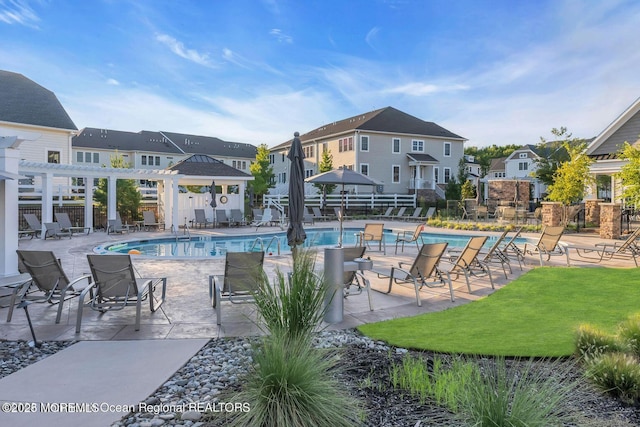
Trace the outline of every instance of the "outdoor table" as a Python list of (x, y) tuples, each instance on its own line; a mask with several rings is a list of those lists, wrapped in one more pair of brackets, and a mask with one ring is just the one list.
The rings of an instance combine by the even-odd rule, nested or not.
[[(0, 277), (0, 301), (5, 299), (11, 297), (10, 302), (4, 302), (0, 303), (0, 307), (7, 307), (13, 302), (14, 304), (17, 295), (21, 289), (31, 281), (31, 276), (25, 272), (21, 274), (13, 275), (12, 276)], [(5, 291), (7, 290), (11, 290), (11, 294)], [(3, 290), (4, 287), (6, 290)]]

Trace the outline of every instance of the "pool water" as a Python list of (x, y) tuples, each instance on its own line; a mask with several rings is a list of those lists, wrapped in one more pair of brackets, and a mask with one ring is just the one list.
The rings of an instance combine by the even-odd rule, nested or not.
[[(287, 253), (291, 251), (287, 243), (286, 232), (255, 235), (202, 236), (193, 236), (189, 239), (180, 237), (127, 241), (97, 247), (93, 252), (102, 253), (119, 253), (126, 254), (133, 250), (139, 251), (142, 256), (154, 257), (193, 258), (222, 257), (228, 252), (264, 251), (269, 255), (278, 255), (278, 244), (282, 253)], [(305, 231), (308, 235), (303, 247), (336, 246), (338, 241), (339, 231), (332, 229), (314, 229)], [(450, 247), (464, 247), (471, 236), (430, 233), (421, 233), (425, 243), (448, 242)], [(355, 246), (358, 242), (357, 236), (362, 229), (343, 229), (343, 246)], [(394, 248), (397, 233), (390, 230), (384, 230), (384, 240), (388, 248)], [(489, 247), (495, 242), (497, 237), (491, 235), (484, 246)]]

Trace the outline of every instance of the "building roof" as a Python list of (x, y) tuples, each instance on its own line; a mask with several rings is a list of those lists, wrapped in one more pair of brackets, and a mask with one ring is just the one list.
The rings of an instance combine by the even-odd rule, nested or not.
[(408, 157), (412, 160), (418, 162), (439, 163), (439, 161), (430, 155), (429, 154), (415, 153), (408, 153), (407, 156)]
[(121, 151), (155, 152), (179, 154), (202, 154), (240, 158), (255, 159), (257, 148), (251, 144), (230, 142), (224, 141), (218, 138), (170, 132), (140, 131), (136, 133), (132, 132), (93, 128), (84, 128), (78, 135), (73, 137), (72, 146), (76, 148), (78, 147), (98, 149), (117, 149)]
[[(352, 132), (357, 130), (362, 131), (382, 132), (402, 134), (407, 134), (452, 139), (458, 139), (462, 141), (467, 140), (432, 122), (425, 121), (396, 109), (392, 107), (387, 107), (369, 112), (324, 125), (300, 136), (302, 143), (335, 135)], [(277, 149), (285, 148), (291, 145), (292, 139), (272, 148)]]
[(597, 159), (606, 159), (617, 158), (617, 154), (625, 142), (627, 142), (633, 145), (639, 141), (640, 127), (640, 98), (639, 98), (630, 106), (594, 139), (591, 141), (586, 150), (587, 154)]
[(181, 175), (194, 176), (209, 176), (216, 177), (225, 176), (229, 177), (250, 178), (252, 176), (233, 167), (229, 166), (218, 160), (207, 155), (195, 154), (167, 168), (167, 170), (176, 171)]
[(32, 81), (21, 74), (0, 70), (0, 121), (69, 130), (77, 130), (77, 128), (53, 92)]
[(505, 171), (505, 161), (508, 157), (502, 157), (498, 158), (495, 158), (491, 159), (491, 163), (489, 168), (489, 172), (501, 171)]

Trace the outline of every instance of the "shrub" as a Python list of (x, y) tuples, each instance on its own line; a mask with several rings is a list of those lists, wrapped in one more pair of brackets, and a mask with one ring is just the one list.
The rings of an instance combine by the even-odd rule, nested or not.
[(640, 314), (637, 314), (630, 317), (619, 325), (618, 330), (618, 337), (636, 357), (640, 357)]
[(280, 334), (276, 334), (265, 340), (262, 346), (255, 349), (253, 370), (248, 374), (243, 390), (231, 398), (236, 402), (247, 402), (250, 406), (250, 411), (238, 413), (233, 419), (227, 420), (230, 426), (250, 426), (263, 427), (278, 426), (289, 427), (316, 426), (349, 427), (358, 424), (360, 412), (356, 401), (340, 389), (340, 383), (331, 373), (335, 368), (337, 357), (327, 354), (328, 350), (321, 350), (311, 347), (307, 340)]
[(601, 330), (592, 325), (587, 324), (579, 325), (576, 335), (575, 343), (577, 355), (583, 359), (595, 358), (607, 352), (617, 351), (621, 349), (621, 345), (616, 338), (616, 337)]
[(630, 355), (617, 352), (601, 355), (588, 361), (585, 375), (598, 387), (602, 390), (618, 398), (625, 403), (629, 404), (633, 404), (637, 403), (640, 396), (640, 366), (637, 359)]
[(283, 274), (279, 269), (276, 273), (276, 279), (273, 287), (267, 282), (262, 283), (260, 289), (255, 298), (259, 313), (268, 332), (275, 334), (285, 334), (293, 338), (310, 337), (312, 332), (321, 324), (323, 318), (324, 290), (322, 279), (314, 273), (315, 261), (315, 255), (312, 251), (299, 249), (290, 275)]
[(499, 427), (504, 426), (518, 426), (539, 427), (562, 424), (564, 416), (560, 405), (576, 388), (575, 383), (561, 380), (571, 376), (563, 374), (569, 369), (560, 367), (559, 363), (552, 363), (552, 370), (538, 369), (534, 360), (528, 361), (522, 369), (508, 368), (504, 359), (490, 360), (484, 359), (479, 362), (479, 368), (468, 384), (460, 395), (460, 415), (467, 425)]

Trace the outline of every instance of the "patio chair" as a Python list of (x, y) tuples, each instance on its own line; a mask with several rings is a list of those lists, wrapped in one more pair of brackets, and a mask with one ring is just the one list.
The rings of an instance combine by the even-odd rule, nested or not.
[(42, 232), (42, 225), (40, 221), (35, 214), (23, 214), (24, 219), (26, 220), (29, 226), (30, 230), (33, 230), (37, 239), (40, 236)]
[(262, 219), (263, 213), (262, 209), (254, 208), (252, 210), (252, 222), (260, 221)]
[(226, 256), (224, 274), (222, 278), (215, 275), (209, 275), (209, 295), (212, 307), (216, 310), (216, 323), (220, 326), (222, 317), (222, 301), (228, 301), (235, 304), (240, 303), (250, 303), (254, 302), (254, 294), (259, 291), (261, 282), (267, 279), (263, 270), (264, 256), (264, 252), (227, 252)]
[(520, 227), (515, 230), (513, 235), (511, 237), (503, 246), (498, 248), (498, 251), (502, 254), (509, 259), (512, 255), (518, 262), (522, 272), (522, 264), (524, 260), (524, 252), (515, 244), (516, 240), (520, 235), (523, 229), (524, 228)]
[(308, 207), (305, 206), (304, 208), (303, 219), (303, 224), (309, 224), (313, 225), (315, 221), (314, 215), (310, 212), (309, 213)]
[(270, 224), (272, 219), (271, 216), (271, 209), (265, 209), (263, 215), (262, 213), (257, 220), (254, 216), (254, 220), (250, 224), (250, 226), (255, 226), (256, 228), (256, 232), (259, 227), (268, 225)]
[[(572, 245), (568, 247), (574, 250), (580, 257), (588, 261), (601, 262), (604, 260), (610, 260), (614, 258), (632, 258), (637, 268), (639, 266), (637, 258), (640, 256), (640, 245), (637, 243), (640, 238), (640, 228), (636, 228), (633, 232), (629, 234), (623, 242), (603, 243), (597, 243), (593, 246), (584, 246)], [(595, 255), (586, 255), (592, 253)]]
[(195, 218), (192, 222), (192, 227), (198, 226), (206, 228), (210, 224), (214, 224), (206, 218), (205, 210), (203, 209), (195, 209), (194, 212)]
[(45, 239), (49, 237), (53, 237), (59, 239), (63, 237), (67, 237), (71, 238), (73, 234), (69, 231), (63, 231), (61, 228), (59, 223), (55, 222), (51, 223), (45, 223)]
[(246, 225), (246, 221), (242, 212), (240, 209), (231, 209), (231, 215), (230, 220), (232, 224), (238, 226), (242, 226)]
[(429, 207), (423, 219), (423, 220), (427, 220), (433, 218), (436, 212), (436, 207)]
[[(492, 290), (495, 289), (490, 269), (486, 263), (478, 259), (481, 250), (488, 238), (487, 236), (475, 236), (470, 238), (463, 250), (458, 253), (453, 253), (449, 258), (453, 265), (446, 273), (449, 280), (457, 280), (460, 273), (464, 274), (466, 283), (469, 293), (471, 293), (470, 281), (469, 279), (471, 275), (476, 276), (481, 276), (488, 275)], [(453, 279), (450, 276), (455, 275)]]
[(279, 226), (283, 228), (286, 222), (286, 217), (282, 214), (280, 210), (276, 208), (271, 208), (271, 223)]
[[(124, 309), (126, 307), (135, 305), (136, 309), (135, 331), (140, 330), (142, 303), (148, 299), (151, 312), (156, 312), (165, 301), (166, 297), (167, 278), (140, 278), (136, 276), (130, 255), (103, 255), (89, 254), (87, 257), (94, 282), (82, 291), (79, 298), (76, 326), (76, 333), (80, 333), (84, 305), (102, 313)], [(160, 298), (156, 300), (155, 292), (158, 285), (162, 286)], [(85, 304), (85, 297), (90, 293), (89, 301)]]
[(163, 222), (157, 222), (156, 217), (154, 212), (150, 210), (145, 210), (147, 211), (143, 211), (143, 226), (147, 229), (151, 228), (152, 227), (157, 229), (158, 231), (161, 227), (164, 231), (165, 229), (165, 223)]
[(397, 284), (402, 285), (409, 284), (414, 287), (418, 306), (422, 306), (422, 302), (420, 296), (420, 290), (425, 286), (429, 288), (442, 287), (449, 285), (450, 296), (451, 302), (455, 301), (451, 280), (447, 279), (439, 267), (440, 261), (447, 247), (448, 242), (424, 244), (408, 270), (402, 266), (409, 264), (401, 261), (397, 267), (392, 267), (389, 275), (380, 272), (376, 272), (379, 278), (389, 278), (389, 284), (386, 293), (391, 293), (393, 284)]
[(231, 228), (232, 222), (228, 217), (225, 209), (218, 209), (215, 211), (216, 215), (216, 225), (226, 224), (229, 228), (230, 226)]
[(392, 207), (388, 207), (384, 214), (374, 216), (377, 217), (375, 218), (382, 219), (389, 218), (394, 208)]
[(564, 226), (546, 226), (535, 244), (524, 244), (523, 253), (532, 255), (536, 253), (539, 255), (540, 265), (544, 266), (544, 258), (546, 255), (546, 260), (549, 261), (552, 255), (560, 255), (566, 257), (567, 266), (570, 266), (569, 254), (565, 247), (559, 242), (564, 230)]
[(130, 233), (132, 225), (124, 225), (121, 218), (120, 214), (116, 211), (116, 220), (107, 220), (107, 234), (116, 233)]
[(378, 242), (379, 251), (382, 251), (386, 256), (386, 246), (384, 240), (384, 223), (366, 223), (364, 230), (359, 233), (359, 246), (364, 247), (368, 247), (370, 250), (370, 242)]
[(402, 217), (405, 221), (408, 221), (420, 219), (420, 215), (422, 211), (422, 207), (416, 207), (414, 211), (411, 215), (406, 215)]
[[(374, 311), (370, 291), (370, 283), (361, 272), (355, 271), (344, 271), (344, 296), (345, 298), (351, 295), (362, 293), (363, 289), (367, 291), (368, 300), (370, 311)], [(343, 248), (344, 261), (346, 262), (353, 261), (358, 258), (362, 258), (366, 250), (366, 246), (357, 246), (353, 247)]]
[(328, 220), (331, 219), (327, 216), (322, 214), (319, 207), (314, 206), (310, 209), (312, 209), (313, 215), (315, 220), (322, 221)]
[(59, 223), (62, 230), (71, 232), (71, 234), (75, 233), (84, 233), (89, 234), (91, 228), (89, 227), (77, 226), (73, 226), (71, 221), (67, 213), (59, 212), (54, 214), (57, 222)]
[(505, 230), (496, 240), (489, 250), (485, 253), (480, 262), (487, 264), (496, 264), (498, 263), (502, 266), (505, 278), (506, 279), (508, 278), (506, 268), (509, 268), (509, 273), (513, 273), (512, 272), (508, 256), (503, 253), (500, 248), (509, 232), (509, 230)]
[(487, 219), (488, 217), (488, 209), (486, 205), (478, 205), (476, 209), (476, 219), (478, 220), (483, 219)]
[(406, 230), (401, 232), (398, 232), (395, 243), (395, 255), (397, 252), (398, 244), (402, 243), (402, 253), (404, 250), (404, 243), (410, 243), (415, 242), (417, 250), (419, 247), (418, 241), (419, 239), (423, 245), (424, 241), (421, 234), (424, 229), (424, 224), (419, 224), (412, 233)]
[[(6, 322), (11, 322), (13, 310), (17, 300), (24, 301), (58, 304), (57, 314), (55, 324), (60, 323), (64, 301), (77, 297), (91, 284), (91, 275), (83, 275), (70, 281), (60, 262), (53, 252), (49, 251), (17, 250), (20, 267), (31, 276), (31, 281), (26, 283), (22, 289), (15, 289), (12, 295)], [(87, 283), (82, 286), (83, 280)]]
[(397, 213), (394, 215), (389, 216), (388, 218), (392, 220), (401, 220), (404, 216), (406, 209), (406, 207), (400, 207)]

